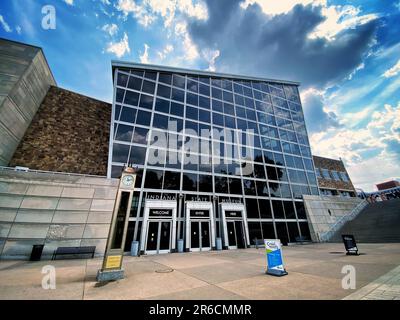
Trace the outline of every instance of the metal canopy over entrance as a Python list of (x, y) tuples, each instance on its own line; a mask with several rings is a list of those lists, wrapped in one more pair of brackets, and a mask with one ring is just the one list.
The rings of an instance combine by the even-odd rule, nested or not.
[(176, 217), (177, 205), (175, 201), (146, 200), (145, 206), (142, 232), (141, 239), (141, 251), (147, 254), (152, 254), (167, 253), (175, 251), (176, 231)]
[(225, 249), (232, 249), (245, 248), (250, 245), (249, 240), (249, 236), (247, 222), (247, 218), (245, 208), (243, 204), (225, 203), (220, 204), (221, 209), (221, 213), (223, 224), (223, 233), (224, 237), (223, 241)]
[(213, 204), (211, 202), (189, 201), (186, 204), (186, 251), (206, 251), (210, 250), (215, 247), (215, 228), (213, 208)]

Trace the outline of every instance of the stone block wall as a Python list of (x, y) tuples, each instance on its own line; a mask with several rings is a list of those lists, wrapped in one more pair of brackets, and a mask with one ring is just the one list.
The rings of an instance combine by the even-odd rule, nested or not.
[(3, 169), (0, 173), (0, 259), (28, 259), (34, 244), (45, 244), (43, 254), (44, 258), (50, 258), (56, 248), (60, 246), (96, 246), (96, 255), (100, 256), (104, 254), (110, 224), (116, 195), (118, 187), (118, 180), (87, 176), (30, 172), (17, 172)]
[(106, 176), (109, 144), (109, 136), (111, 113), (111, 105), (91, 98), (56, 87), (51, 87), (33, 120), (23, 139), (19, 145), (11, 161), (9, 166), (21, 166), (36, 170), (53, 171)]
[(310, 231), (312, 240), (316, 242), (320, 242), (320, 235), (331, 230), (335, 223), (344, 216), (350, 214), (353, 209), (363, 200), (356, 197), (352, 198), (325, 196), (317, 196), (303, 195), (307, 216), (309, 223)]

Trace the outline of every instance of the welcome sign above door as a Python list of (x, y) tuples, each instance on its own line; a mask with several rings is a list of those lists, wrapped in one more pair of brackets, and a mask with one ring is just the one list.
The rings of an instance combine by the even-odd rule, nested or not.
[(168, 217), (172, 217), (172, 214), (173, 210), (171, 209), (150, 209), (149, 212), (149, 217), (163, 217), (161, 218)]

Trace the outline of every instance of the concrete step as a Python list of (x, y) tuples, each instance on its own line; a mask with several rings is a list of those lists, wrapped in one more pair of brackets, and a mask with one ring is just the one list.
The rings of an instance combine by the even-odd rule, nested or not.
[(346, 223), (342, 228), (335, 233), (330, 242), (342, 242), (341, 234), (353, 234), (355, 237), (357, 242), (380, 243), (400, 243), (400, 199), (395, 199), (393, 200), (385, 201), (367, 205), (355, 219)]

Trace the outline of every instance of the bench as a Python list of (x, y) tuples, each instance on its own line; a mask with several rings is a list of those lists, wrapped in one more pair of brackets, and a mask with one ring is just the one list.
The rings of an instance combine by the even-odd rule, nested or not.
[(256, 248), (257, 248), (258, 250), (259, 246), (264, 247), (264, 241), (263, 239), (259, 239), (255, 238), (254, 240), (253, 238), (253, 242)]
[(84, 247), (58, 247), (54, 252), (52, 258), (52, 260), (56, 260), (57, 256), (74, 255), (83, 255), (83, 254), (87, 255), (91, 255), (91, 258), (93, 258), (95, 253), (96, 246), (88, 246)]

